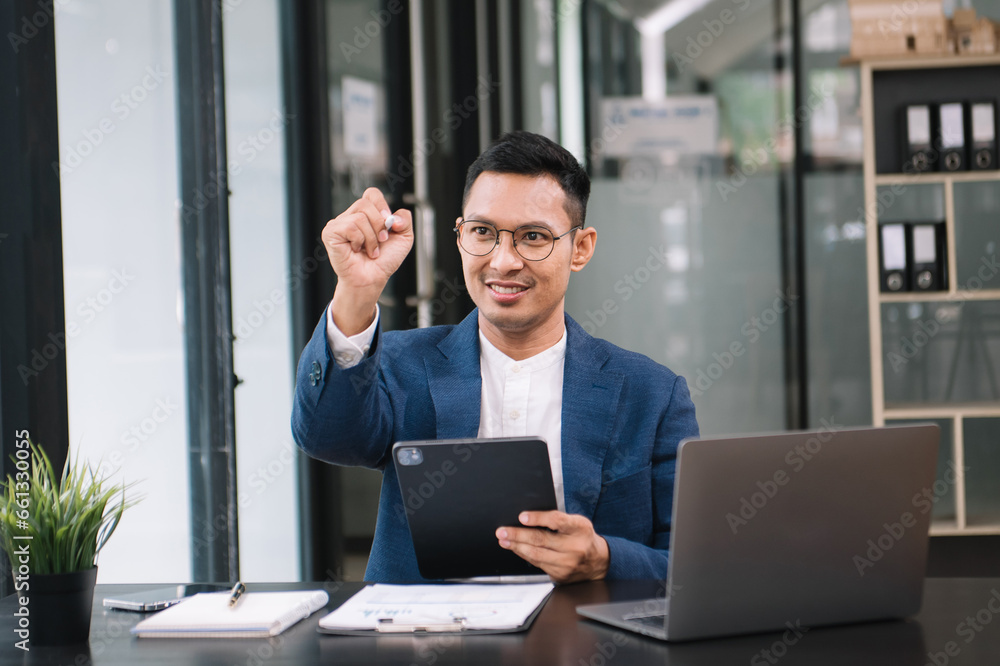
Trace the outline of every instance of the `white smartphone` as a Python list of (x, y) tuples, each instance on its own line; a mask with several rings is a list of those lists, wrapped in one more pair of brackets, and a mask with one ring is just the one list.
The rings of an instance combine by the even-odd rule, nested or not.
[(186, 597), (203, 592), (229, 591), (230, 587), (211, 584), (187, 584), (163, 587), (141, 592), (114, 595), (104, 598), (102, 605), (106, 608), (143, 612), (148, 612), (164, 609), (181, 601)]

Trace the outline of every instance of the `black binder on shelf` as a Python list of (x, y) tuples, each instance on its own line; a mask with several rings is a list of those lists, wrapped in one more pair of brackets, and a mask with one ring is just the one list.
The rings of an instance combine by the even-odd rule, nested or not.
[(933, 291), (945, 291), (947, 287), (945, 223), (915, 223), (909, 226), (909, 250), (908, 259), (911, 289), (918, 292)]
[(935, 135), (932, 129), (933, 114), (931, 105), (925, 104), (917, 104), (904, 107), (902, 127), (904, 128), (903, 144), (904, 148), (902, 173), (932, 171), (936, 161), (936, 154), (932, 147), (932, 139)]
[(880, 225), (879, 233), (880, 247), (880, 284), (882, 292), (895, 293), (909, 290), (909, 279), (910, 275), (907, 266), (907, 236), (905, 223), (887, 223)]
[(970, 102), (969, 122), (972, 157), (970, 161), (970, 170), (993, 170), (998, 168), (997, 125), (996, 103), (992, 101)]
[(965, 120), (964, 105), (960, 102), (942, 103), (937, 108), (937, 119), (936, 126), (938, 130), (936, 137), (940, 154), (938, 163), (940, 171), (961, 171), (967, 169)]

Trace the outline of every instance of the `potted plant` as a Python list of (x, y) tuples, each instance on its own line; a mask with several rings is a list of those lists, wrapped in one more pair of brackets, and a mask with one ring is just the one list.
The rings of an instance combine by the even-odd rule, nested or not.
[(61, 476), (57, 476), (52, 464), (42, 448), (32, 443), (17, 449), (14, 455), (16, 474), (0, 484), (0, 542), (10, 561), (17, 595), (18, 641), (28, 641), (27, 645), (59, 645), (88, 642), (94, 590), (97, 573), (97, 555), (113, 533), (126, 509), (138, 500), (125, 497), (130, 484), (110, 483), (105, 475), (96, 473), (89, 465), (71, 464), (68, 455)]

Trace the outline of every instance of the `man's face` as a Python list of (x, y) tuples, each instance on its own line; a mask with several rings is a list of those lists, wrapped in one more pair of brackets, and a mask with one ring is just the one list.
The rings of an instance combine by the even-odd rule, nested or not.
[[(594, 231), (588, 228), (557, 239), (550, 255), (542, 261), (527, 261), (512, 246), (512, 234), (500, 231), (500, 244), (487, 256), (474, 256), (458, 247), (462, 257), (464, 277), (471, 297), (488, 323), (502, 332), (515, 334), (528, 333), (563, 316), (563, 303), (571, 271), (581, 270), (592, 255)], [(566, 195), (557, 181), (551, 176), (529, 176), (484, 172), (473, 183), (463, 213), (464, 219), (491, 222), (497, 229), (512, 231), (524, 225), (545, 227), (555, 236), (563, 235), (575, 225), (565, 210)]]

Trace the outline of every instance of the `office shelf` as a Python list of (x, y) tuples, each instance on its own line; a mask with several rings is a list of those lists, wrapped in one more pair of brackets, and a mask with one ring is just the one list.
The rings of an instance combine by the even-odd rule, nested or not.
[[(1000, 400), (968, 403), (887, 403), (885, 393), (885, 356), (883, 352), (882, 305), (890, 303), (958, 303), (1000, 300), (1000, 289), (966, 290), (959, 285), (957, 268), (955, 194), (955, 185), (969, 183), (1000, 183), (1000, 170), (914, 173), (877, 173), (876, 144), (880, 146), (881, 166), (884, 171), (888, 161), (884, 156), (894, 154), (896, 138), (890, 137), (876, 138), (876, 99), (910, 103), (922, 103), (927, 69), (952, 68), (954, 73), (935, 72), (934, 77), (948, 79), (952, 93), (963, 93), (956, 99), (977, 99), (983, 97), (981, 82), (993, 76), (990, 69), (1000, 66), (1000, 55), (873, 59), (854, 62), (860, 65), (864, 192), (866, 217), (866, 256), (873, 423), (882, 426), (886, 421), (931, 419), (946, 422), (951, 442), (951, 460), (947, 461), (957, 472), (953, 479), (954, 513), (931, 520), (931, 534), (937, 536), (1000, 535), (1000, 518), (968, 516), (969, 499), (966, 484), (965, 419), (1000, 419)], [(886, 294), (880, 292), (879, 245), (880, 186), (940, 185), (943, 189), (948, 291)], [(878, 110), (878, 125), (884, 133), (899, 125), (887, 122), (887, 114), (896, 110), (881, 106)], [(998, 478), (993, 495), (984, 498), (977, 495), (973, 499), (1000, 500), (1000, 482)], [(982, 482), (974, 492), (982, 492)], [(897, 196), (904, 193), (893, 188)]]
[(944, 519), (940, 518), (936, 519), (932, 518), (930, 526), (930, 534), (933, 536), (947, 536), (954, 535), (958, 531), (957, 522), (953, 519)]
[(965, 536), (974, 535), (979, 536), (1000, 535), (1000, 524), (987, 526), (966, 526), (962, 528), (958, 528), (952, 520), (941, 524), (932, 521), (930, 532), (930, 536)]
[(978, 55), (956, 54), (942, 54), (929, 56), (913, 57), (900, 57), (896, 56), (872, 57), (861, 59), (846, 56), (840, 60), (842, 66), (860, 65), (874, 71), (883, 70), (898, 70), (965, 67), (1000, 64), (1000, 55), (992, 54)]
[(936, 184), (985, 182), (1000, 181), (1000, 170), (986, 170), (982, 171), (969, 171), (949, 173), (943, 172), (931, 172), (907, 174), (880, 174), (875, 176), (875, 184), (879, 186)]
[(884, 420), (908, 420), (924, 418), (929, 419), (978, 418), (1000, 418), (1000, 402), (991, 402), (985, 401), (973, 403), (886, 403), (883, 410)]
[(950, 301), (954, 302), (1000, 300), (1000, 289), (992, 289), (968, 290), (958, 291), (953, 289), (948, 291), (889, 293), (879, 293), (878, 299), (882, 303), (936, 302), (941, 301)]

